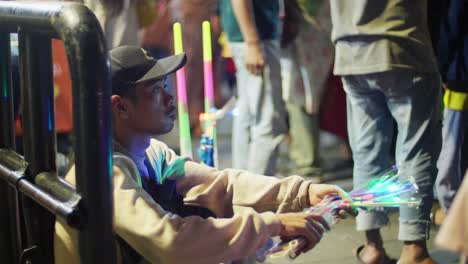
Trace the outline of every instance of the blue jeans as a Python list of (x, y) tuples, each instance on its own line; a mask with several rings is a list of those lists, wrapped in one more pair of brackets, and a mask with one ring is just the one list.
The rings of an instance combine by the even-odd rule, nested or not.
[[(440, 97), (441, 83), (439, 74), (427, 74), (401, 70), (369, 74), (344, 76), (343, 83), (347, 96), (347, 113), (349, 138), (354, 160), (354, 187), (358, 188), (364, 185), (369, 179), (382, 173), (392, 165), (392, 157), (391, 148), (395, 120), (397, 127), (395, 160), (398, 165), (405, 167), (408, 174), (413, 176), (419, 188), (422, 202), (418, 209), (405, 206), (400, 206), (399, 231), (398, 240), (411, 241), (429, 239), (430, 213), (433, 200), (433, 187), (437, 172), (436, 163), (439, 155), (441, 142), (441, 101)], [(380, 228), (388, 223), (388, 218), (385, 211), (372, 210), (374, 211), (361, 211), (357, 218), (357, 230), (364, 231)]]
[(464, 172), (462, 169), (462, 148), (465, 138), (465, 134), (468, 129), (468, 111), (459, 111), (447, 108), (444, 111), (443, 140), (441, 154), (438, 161), (438, 166), (439, 170), (436, 182), (436, 188), (439, 201), (444, 210), (448, 211), (461, 184)]
[(279, 57), (280, 52), (278, 41), (263, 41), (261, 44), (265, 61), (265, 65), (263, 75), (256, 76), (247, 71), (245, 64), (245, 52), (247, 47), (245, 43), (229, 43), (231, 52), (236, 66), (237, 88), (238, 93), (236, 106), (238, 111), (238, 115), (234, 117), (232, 142), (233, 156), (233, 167), (237, 169), (242, 169), (250, 171), (254, 173), (273, 176), (275, 172), (275, 167), (278, 154), (278, 148), (287, 133), (286, 116), (285, 106), (282, 98), (281, 71)]

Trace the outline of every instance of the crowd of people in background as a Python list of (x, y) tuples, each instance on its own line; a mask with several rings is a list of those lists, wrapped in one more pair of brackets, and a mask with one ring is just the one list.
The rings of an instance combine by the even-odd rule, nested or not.
[[(289, 157), (295, 166), (291, 171), (314, 183), (323, 182), (323, 169), (320, 163), (320, 131), (325, 129), (343, 139), (343, 148), (353, 168), (354, 187), (359, 187), (394, 164), (404, 167), (414, 176), (422, 196), (422, 204), (418, 208), (400, 207), (399, 239), (404, 243), (398, 263), (433, 263), (426, 246), (432, 220), (430, 216), (434, 197), (438, 199), (447, 217), (437, 240), (439, 244), (468, 257), (468, 207), (468, 176), (463, 180), (468, 164), (468, 16), (468, 2), (464, 0), (431, 1), (423, 0), (308, 0), (160, 0), (83, 0), (78, 2), (83, 3), (94, 12), (103, 30), (109, 50), (126, 45), (143, 47), (156, 59), (172, 54), (172, 22), (181, 21), (187, 58), (185, 66), (188, 88), (190, 123), (194, 137), (201, 135), (199, 115), (203, 110), (203, 81), (201, 21), (211, 21), (216, 105), (220, 107), (229, 99), (225, 94), (236, 96), (237, 115), (233, 119), (232, 142), (232, 168), (269, 176), (276, 176), (280, 145), (288, 141)], [(365, 232), (366, 241), (356, 250), (355, 255), (361, 263), (396, 263), (386, 253), (379, 229), (388, 224), (386, 211), (361, 211), (357, 217), (357, 230)], [(60, 133), (67, 135), (72, 128), (68, 127)], [(71, 87), (61, 86), (62, 94)]]
[[(354, 162), (354, 186), (358, 187), (396, 162), (411, 168), (423, 196), (423, 204), (417, 210), (403, 207), (400, 211), (400, 228), (399, 239), (405, 242), (399, 263), (412, 263), (412, 259), (419, 259), (421, 263), (433, 263), (428, 254), (425, 242), (428, 237), (434, 185), (437, 174), (437, 162), (442, 145), (437, 187), (443, 208), (447, 211), (460, 184), (467, 165), (465, 136), (466, 132), (466, 90), (468, 85), (464, 81), (467, 65), (465, 55), (467, 32), (463, 17), (466, 7), (462, 0), (449, 1), (445, 7), (430, 5), (425, 1), (404, 1), (398, 0), (353, 2), (344, 0), (322, 1), (223, 1), (170, 1), (164, 12), (169, 12), (168, 21), (182, 21), (188, 49), (190, 78), (196, 78), (189, 89), (192, 127), (196, 129), (198, 113), (202, 111), (202, 81), (196, 71), (201, 71), (201, 43), (197, 27), (201, 20), (210, 20), (214, 26), (214, 41), (223, 30), (227, 37), (227, 45), (236, 68), (237, 86), (236, 92), (238, 115), (234, 119), (232, 138), (233, 167), (265, 175), (275, 175), (279, 146), (289, 134), (289, 156), (296, 166), (293, 172), (313, 180), (321, 180), (322, 172), (319, 161), (320, 110), (330, 84), (330, 72), (341, 76), (347, 100), (347, 111), (330, 111), (337, 116), (347, 116), (348, 136)], [(366, 232), (367, 242), (355, 252), (363, 263), (385, 263), (391, 260), (385, 253), (379, 229), (388, 222), (383, 212), (361, 212), (357, 220), (357, 229)], [(441, 133), (441, 75), (445, 84), (445, 118), (442, 140)], [(161, 38), (158, 34), (146, 34), (145, 40)], [(220, 63), (219, 49), (215, 48), (215, 62)], [(206, 8), (196, 8), (203, 2)], [(224, 101), (218, 96), (218, 105)], [(172, 23), (165, 21), (166, 27)]]

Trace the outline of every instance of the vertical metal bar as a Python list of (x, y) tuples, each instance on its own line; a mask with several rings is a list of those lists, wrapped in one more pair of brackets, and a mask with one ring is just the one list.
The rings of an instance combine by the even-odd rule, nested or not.
[[(8, 148), (15, 149), (14, 124), (13, 101), (13, 94), (11, 78), (11, 55), (10, 38), (9, 33), (0, 32), (0, 37), (0, 148)], [(15, 263), (19, 258), (20, 246), (21, 248), (20, 239), (17, 237), (19, 226), (16, 216), (17, 207), (15, 190), (9, 186), (6, 182), (0, 180), (0, 261), (7, 263)]]
[[(54, 116), (54, 103), (51, 38), (20, 31), (19, 36), (19, 50), (20, 74), (23, 103), (23, 129), (24, 155), (25, 159), (30, 165), (26, 174), (27, 180), (34, 182), (34, 177), (41, 172), (48, 171), (56, 172), (55, 156), (56, 146)], [(23, 206), (28, 236), (28, 247), (37, 246), (38, 252), (34, 255), (39, 256), (39, 263), (53, 263), (53, 234), (54, 216), (27, 197), (23, 196)]]
[[(64, 41), (68, 56), (73, 86), (73, 111), (75, 142), (77, 190), (83, 197), (80, 209), (86, 219), (79, 236), (80, 255), (82, 263), (116, 263), (114, 232), (112, 228), (112, 159), (110, 99), (111, 95), (107, 53), (104, 36), (95, 15), (83, 5), (67, 3), (52, 3), (45, 8), (33, 3), (20, 3), (13, 1), (4, 3), (0, 2), (0, 30), (16, 31), (18, 27), (50, 36), (58, 37)], [(33, 46), (40, 53), (44, 52), (40, 38), (24, 36), (20, 39), (22, 50), (31, 53), (22, 60), (22, 72), (25, 78), (23, 88), (30, 98), (25, 97), (24, 104), (34, 103), (31, 98), (43, 99), (33, 92), (32, 85), (36, 90), (43, 86), (35, 84), (43, 81), (36, 71), (43, 71), (42, 67), (47, 65), (41, 64), (32, 51)], [(32, 163), (35, 159), (38, 165), (34, 165), (28, 172), (30, 176), (41, 167), (50, 166), (48, 156), (51, 152), (48, 144), (41, 157), (34, 154), (33, 147), (44, 145), (39, 141), (30, 142), (25, 136), (25, 144), (29, 149), (25, 149), (27, 158)], [(37, 120), (24, 120), (25, 129), (38, 134), (33, 139), (43, 138), (45, 143), (48, 138), (44, 130), (45, 124), (41, 118)], [(42, 233), (36, 229), (38, 220), (29, 213), (28, 218), (31, 233), (29, 241), (36, 242)], [(31, 119), (44, 116), (32, 112)], [(43, 112), (43, 108), (28, 107), (28, 108)], [(31, 202), (24, 207), (29, 209)]]
[[(110, 100), (111, 92), (108, 57), (103, 34), (100, 28), (95, 26), (98, 22), (93, 13), (88, 10), (78, 10), (82, 24), (79, 29), (84, 34), (69, 34), (62, 37), (66, 46), (73, 86), (73, 111), (75, 142), (75, 160), (77, 192), (82, 195), (81, 207), (87, 219), (84, 228), (80, 230), (79, 242), (81, 263), (116, 263), (115, 244), (112, 226), (113, 207), (112, 192), (112, 144)], [(74, 21), (70, 20), (65, 23)]]
[(14, 117), (13, 114), (13, 95), (11, 79), (11, 63), (10, 40), (9, 33), (0, 33), (0, 51), (2, 55), (0, 57), (1, 95), (0, 108), (1, 112), (0, 113), (2, 122), (1, 133), (1, 147), (8, 148), (14, 148), (14, 128), (11, 123)]

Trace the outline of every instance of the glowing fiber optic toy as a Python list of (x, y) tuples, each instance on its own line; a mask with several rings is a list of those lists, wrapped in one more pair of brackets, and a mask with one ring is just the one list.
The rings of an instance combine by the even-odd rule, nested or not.
[[(392, 207), (399, 207), (403, 205), (408, 206), (419, 206), (421, 199), (417, 197), (418, 188), (413, 178), (409, 176), (405, 175), (405, 170), (398, 170), (397, 166), (394, 166), (380, 176), (376, 177), (368, 182), (361, 188), (353, 191), (348, 194), (351, 201), (351, 206), (366, 209)], [(264, 256), (257, 256), (257, 260), (263, 260), (267, 257), (272, 258), (278, 258), (287, 256), (291, 259), (295, 259), (307, 245), (307, 241), (303, 236), (289, 241), (281, 241), (274, 245), (266, 251)], [(346, 202), (338, 196), (330, 196), (324, 198), (319, 204), (306, 210), (305, 212), (320, 214), (330, 226), (334, 225), (339, 222), (338, 212), (342, 209)]]

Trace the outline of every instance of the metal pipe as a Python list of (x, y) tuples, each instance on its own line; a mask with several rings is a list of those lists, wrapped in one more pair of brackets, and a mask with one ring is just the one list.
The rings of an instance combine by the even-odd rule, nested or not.
[(0, 162), (0, 179), (2, 179), (8, 184), (13, 187), (16, 187), (18, 182), (22, 178), (24, 174), (22, 174), (16, 171), (10, 169), (6, 166)]
[(0, 134), (0, 147), (5, 148), (14, 148), (15, 139), (14, 130), (14, 126), (11, 125), (14, 119), (13, 104), (13, 99), (11, 64), (10, 38), (8, 33), (0, 33), (0, 80), (1, 84), (0, 93), (0, 117), (1, 121)]
[(5, 149), (0, 149), (0, 165), (5, 169), (1, 171), (3, 174), (0, 173), (0, 180), (1, 178), (13, 187), (16, 187), (17, 182), (19, 179), (17, 176), (23, 177), (26, 172), (27, 166), (28, 168), (28, 163), (24, 161), (23, 157), (14, 151)]
[(77, 194), (75, 188), (67, 182), (60, 178), (56, 174), (49, 172), (44, 172), (36, 176), (35, 181), (38, 187), (56, 200), (63, 204), (58, 208), (70, 208), (71, 210), (53, 211), (52, 212), (66, 220), (67, 223), (71, 226), (78, 228), (82, 228), (82, 220), (81, 215), (78, 215), (78, 211), (81, 200), (81, 196)]
[(56, 199), (60, 201), (65, 202), (71, 207), (77, 207), (79, 203), (81, 198), (76, 192), (75, 187), (53, 173), (51, 172), (43, 172), (36, 176), (35, 182), (41, 189), (50, 194)]
[[(79, 228), (81, 224), (78, 208), (80, 197), (73, 193), (64, 195), (58, 198), (48, 193), (44, 190), (24, 179), (24, 175), (16, 171), (12, 170), (0, 162), (0, 177), (7, 180), (9, 184), (15, 186), (20, 191), (51, 212), (65, 220), (70, 225)], [(61, 198), (65, 200), (60, 200)]]
[[(29, 165), (25, 178), (32, 184), (36, 175), (44, 171), (56, 171), (55, 158), (56, 147), (55, 140), (55, 131), (53, 83), (51, 38), (20, 30), (18, 35), (19, 45), (19, 54), (20, 84), (22, 89), (23, 115), (22, 123), (23, 127), (23, 136), (24, 156)], [(36, 201), (29, 198), (43, 198), (39, 195), (29, 197), (22, 195), (24, 217), (27, 231), (28, 247), (37, 246), (37, 256), (45, 263), (53, 263), (53, 236), (52, 232), (55, 221), (55, 217), (39, 205), (45, 200)], [(23, 183), (23, 188), (28, 188), (28, 183)]]
[[(29, 165), (22, 156), (12, 150), (0, 149), (0, 178), (7, 182), (11, 186), (26, 194), (28, 197), (35, 197), (37, 192), (41, 198), (41, 201), (46, 201), (44, 207), (53, 213), (66, 220), (68, 224), (77, 228), (81, 227), (81, 223), (76, 221), (80, 219), (78, 215), (78, 209), (81, 198), (76, 192), (74, 187), (64, 180), (56, 176), (56, 174), (49, 172), (45, 172), (41, 173), (35, 177), (35, 182), (37, 186), (35, 186), (25, 180), (26, 171)], [(52, 201), (52, 203), (47, 203), (47, 201)], [(26, 183), (20, 182), (22, 181), (26, 181)]]
[(100, 26), (93, 13), (85, 8), (81, 7), (61, 13), (61, 19), (56, 19), (55, 28), (69, 28), (73, 30), (62, 32), (61, 37), (66, 45), (73, 85), (73, 103), (74, 135), (76, 140), (74, 145), (75, 155), (76, 184), (77, 192), (83, 196), (80, 209), (85, 209), (86, 219), (85, 227), (81, 230), (79, 240), (81, 263), (116, 263), (114, 235), (112, 227), (113, 202), (112, 197), (112, 143), (110, 103), (111, 94), (108, 53)]
[(56, 148), (54, 108), (52, 49), (51, 39), (47, 37), (32, 34), (32, 33), (21, 31), (18, 36), (19, 40), (20, 78), (23, 91), (22, 95), (23, 109), (23, 116), (22, 120), (23, 130), (23, 135), (24, 155), (29, 164), (29, 168), (30, 176), (28, 180), (34, 182), (34, 176), (43, 171), (56, 171), (56, 163), (55, 158)]
[(111, 93), (109, 71), (109, 65), (104, 37), (98, 21), (92, 12), (82, 5), (71, 3), (34, 3), (0, 2), (0, 31), (16, 32), (20, 28), (25, 32), (37, 32), (62, 39), (65, 45), (70, 67), (73, 89), (73, 111), (75, 142), (77, 189), (78, 193), (83, 197), (81, 207), (86, 218), (86, 222), (79, 235), (80, 258), (83, 263), (116, 263), (114, 237), (112, 226), (112, 213), (113, 207), (111, 187), (112, 167), (112, 158), (110, 100)]
[(13, 33), (18, 31), (18, 26), (21, 26), (25, 30), (50, 36), (51, 37), (57, 37), (58, 35), (56, 29), (50, 26), (51, 22), (50, 19), (54, 17), (57, 14), (61, 12), (62, 5), (55, 3), (31, 3), (9, 2), (1, 1), (0, 4), (1, 13), (0, 20), (0, 31)]
[[(13, 122), (14, 118), (13, 103), (13, 96), (11, 76), (11, 56), (10, 37), (8, 33), (0, 32), (0, 148), (8, 148), (15, 149), (14, 129)], [(14, 263), (18, 260), (21, 247), (21, 240), (19, 235), (19, 220), (16, 216), (17, 208), (17, 198), (15, 190), (5, 183), (0, 181), (0, 213), (0, 259), (8, 263)]]
[[(19, 190), (26, 195), (45, 208), (50, 212), (54, 213), (58, 216), (66, 220), (66, 222), (74, 226), (76, 226), (80, 224), (79, 215), (76, 210), (57, 200), (33, 184), (26, 180), (20, 180), (17, 185)], [(47, 263), (53, 263), (53, 257), (51, 262), (44, 262)], [(54, 234), (48, 234), (52, 236)]]
[(16, 152), (10, 149), (0, 149), (0, 162), (12, 170), (20, 173), (23, 174), (25, 173), (27, 168), (30, 165), (23, 159), (25, 158)]
[(0, 219), (0, 258), (2, 262), (9, 263), (15, 263), (19, 260), (20, 245), (20, 241), (17, 235), (17, 228), (19, 228), (16, 221), (16, 203), (12, 202), (10, 197), (15, 198), (14, 193), (11, 189), (13, 188), (5, 183), (7, 182), (0, 182), (0, 199), (2, 200), (0, 203), (1, 218)]

